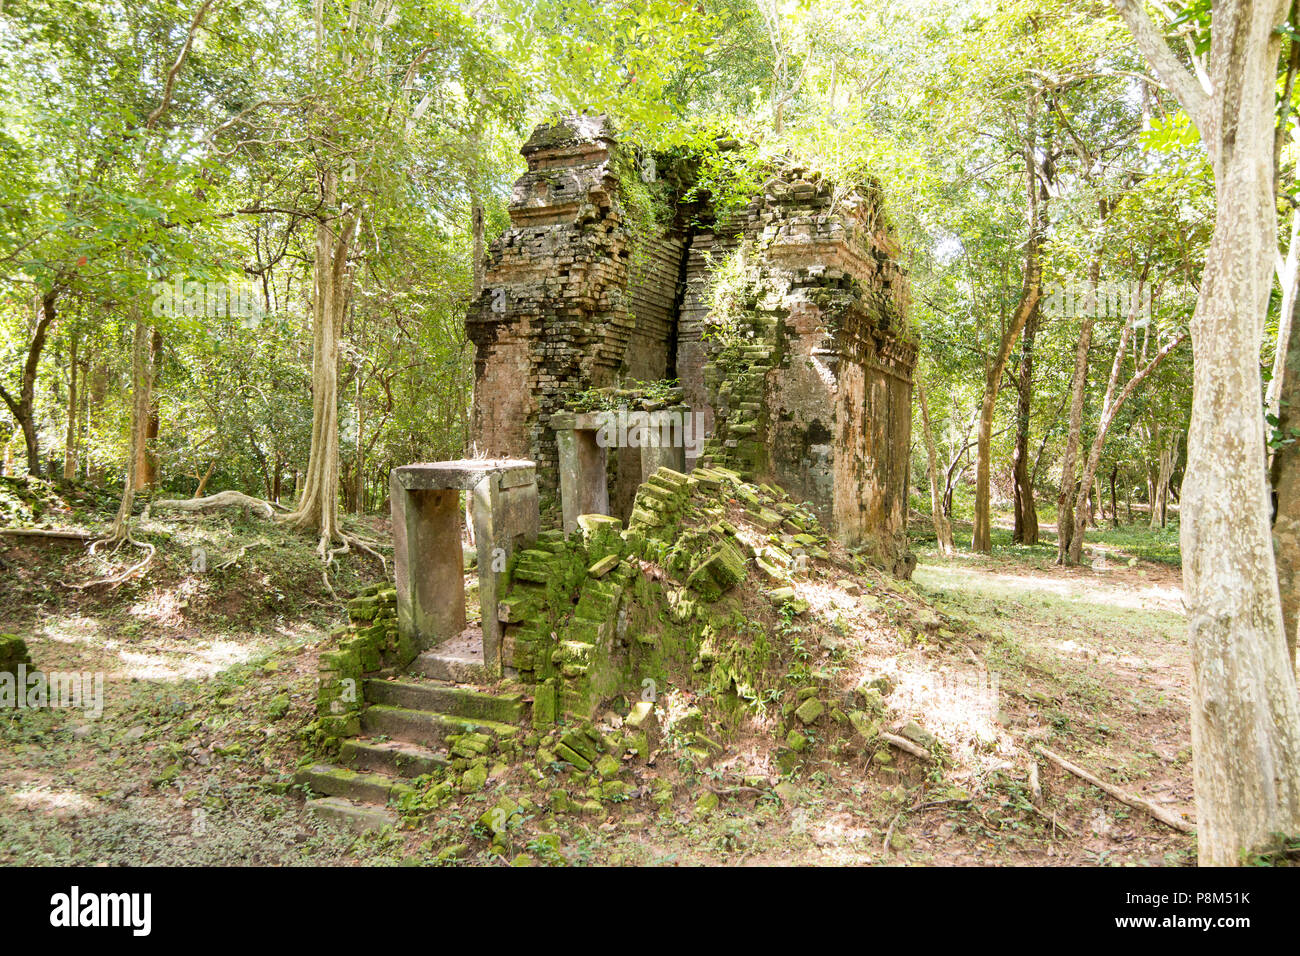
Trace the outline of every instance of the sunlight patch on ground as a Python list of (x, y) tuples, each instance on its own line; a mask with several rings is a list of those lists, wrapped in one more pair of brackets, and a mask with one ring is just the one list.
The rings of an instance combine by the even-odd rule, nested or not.
[(256, 655), (257, 648), (231, 641), (216, 640), (209, 642), (199, 642), (155, 653), (136, 651), (121, 651), (118, 656), (126, 666), (126, 676), (142, 680), (170, 681), (211, 677), (234, 665), (246, 662)]
[(100, 647), (104, 642), (101, 624), (97, 619), (78, 616), (62, 616), (51, 620), (40, 629), (40, 635), (54, 642), (73, 646), (93, 643)]
[(912, 716), (926, 729), (945, 742), (963, 764), (979, 760), (981, 755), (996, 753), (1002, 757), (1012, 756), (1015, 750), (1008, 745), (1005, 750), (996, 717), (999, 711), (999, 675), (974, 666), (936, 670), (931, 662), (919, 661), (916, 666), (905, 664), (898, 668), (896, 688), (887, 700), (892, 710)]
[(1130, 654), (1109, 654), (1104, 648), (1079, 642), (1071, 639), (1055, 640), (1044, 640), (1044, 645), (1065, 655), (1083, 660), (1095, 665), (1118, 665), (1138, 671), (1159, 669), (1163, 662), (1150, 660)]
[(1035, 576), (1002, 572), (984, 568), (926, 564), (915, 569), (914, 580), (927, 588), (959, 587), (966, 590), (988, 591), (993, 585), (1024, 594), (1043, 594), (1066, 600), (1134, 610), (1156, 611), (1183, 614), (1183, 594), (1180, 588), (1168, 585), (1152, 584), (1132, 586), (1093, 576)]
[(77, 616), (61, 616), (53, 619), (42, 627), (38, 634), (50, 641), (94, 653), (94, 661), (75, 661), (77, 668), (103, 669), (110, 659), (116, 659), (122, 666), (110, 668), (107, 676), (112, 679), (132, 679), (166, 681), (209, 678), (232, 666), (246, 662), (267, 649), (266, 641), (247, 635), (240, 639), (163, 640), (144, 638), (123, 640), (121, 636), (110, 635), (98, 620)]
[(26, 785), (7, 794), (7, 800), (18, 809), (33, 811), (44, 811), (60, 816), (89, 812), (94, 810), (96, 805), (93, 801), (72, 790), (63, 790), (34, 785)]
[(136, 603), (129, 608), (129, 613), (134, 617), (146, 620), (161, 626), (176, 625), (181, 619), (181, 612), (201, 590), (198, 582), (192, 579), (185, 579), (173, 588), (151, 592), (147, 599)]

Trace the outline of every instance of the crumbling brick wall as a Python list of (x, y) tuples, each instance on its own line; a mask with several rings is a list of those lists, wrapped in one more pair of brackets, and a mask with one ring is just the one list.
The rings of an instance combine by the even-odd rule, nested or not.
[[(518, 457), (536, 460), (539, 493), (554, 500), (558, 459), (550, 415), (563, 410), (576, 393), (629, 380), (658, 380), (672, 375), (677, 289), (684, 239), (673, 231), (637, 242), (620, 186), (620, 151), (604, 118), (583, 116), (539, 128), (521, 149), (529, 168), (515, 184), (510, 206), (511, 226), (492, 246), (482, 294), (467, 314), (468, 335), (476, 347), (473, 434), (477, 453), (493, 457)], [(623, 176), (636, 175), (630, 162), (623, 163)], [(639, 482), (639, 459), (633, 454), (626, 464), (635, 466)]]
[[(905, 575), (911, 571), (905, 539), (914, 347), (908, 335), (908, 288), (874, 190), (842, 191), (813, 171), (793, 164), (776, 170), (748, 205), (709, 226), (684, 226), (685, 217), (668, 215), (660, 236), (639, 234), (622, 197), (626, 178), (639, 175), (601, 117), (579, 117), (536, 131), (522, 150), (529, 167), (514, 187), (510, 229), (493, 244), (482, 293), (466, 320), (476, 351), (474, 434), (478, 454), (532, 458), (538, 463), (538, 487), (544, 500), (557, 494), (558, 456), (550, 416), (569, 407), (581, 391), (676, 377), (692, 410), (703, 418), (712, 437), (701, 460), (727, 465), (759, 480), (771, 480), (812, 505), (821, 520), (848, 545), (865, 547), (879, 563)], [(636, 449), (609, 450), (611, 508), (623, 518), (640, 479)], [(714, 292), (721, 275), (738, 282), (729, 315), (718, 315)]]
[[(729, 226), (722, 256), (743, 258), (736, 268), (724, 268), (716, 252), (702, 282), (689, 288), (684, 306), (713, 336), (683, 331), (683, 341), (703, 338), (699, 384), (687, 393), (698, 397), (700, 386), (717, 420), (705, 456), (759, 478), (769, 478), (812, 505), (819, 518), (847, 545), (864, 547), (880, 563), (901, 574), (911, 573), (905, 538), (911, 415), (911, 378), (916, 352), (907, 330), (908, 286), (872, 190), (839, 195), (833, 183), (797, 164), (777, 172)], [(729, 291), (734, 313), (726, 316), (697, 302), (724, 271), (738, 287)]]

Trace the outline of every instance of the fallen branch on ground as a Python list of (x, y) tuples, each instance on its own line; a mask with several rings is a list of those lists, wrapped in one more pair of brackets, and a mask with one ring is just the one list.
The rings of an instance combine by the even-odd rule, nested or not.
[(1030, 811), (1049, 823), (1053, 830), (1059, 829), (1071, 838), (1077, 838), (1078, 834), (1073, 829), (1063, 822), (1057, 819), (1055, 812), (1049, 815), (1046, 811), (1039, 807), (1032, 804), (1028, 805)]
[(39, 537), (85, 541), (96, 537), (95, 533), (70, 530), (57, 530), (26, 528), (9, 528), (0, 530), (0, 534), (15, 536)]
[(933, 754), (903, 737), (882, 731), (878, 734), (880, 738), (893, 746), (930, 763), (938, 762)]
[(1157, 820), (1176, 830), (1186, 833), (1194, 833), (1195, 829), (1191, 824), (1170, 812), (1143, 799), (1126, 793), (1118, 788), (1101, 780), (1044, 747), (1039, 746), (1038, 750), (1043, 756), (1068, 772), (1092, 784), (1122, 803), (1145, 812)]

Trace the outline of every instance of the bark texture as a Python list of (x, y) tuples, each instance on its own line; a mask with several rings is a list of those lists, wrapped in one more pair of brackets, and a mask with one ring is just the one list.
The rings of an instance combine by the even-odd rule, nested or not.
[(1193, 410), (1188, 436), (1187, 467), (1180, 498), (1184, 580), (1193, 661), (1192, 728), (1200, 864), (1237, 865), (1250, 851), (1269, 845), (1277, 833), (1300, 833), (1300, 696), (1287, 658), (1271, 532), (1258, 356), (1270, 290), (1277, 235), (1272, 153), (1275, 87), (1286, 1), (1215, 0), (1209, 61), (1210, 93), (1185, 69), (1146, 14), (1141, 0), (1113, 0), (1147, 57), (1196, 123), (1215, 173), (1216, 219), (1191, 328), (1195, 361)]

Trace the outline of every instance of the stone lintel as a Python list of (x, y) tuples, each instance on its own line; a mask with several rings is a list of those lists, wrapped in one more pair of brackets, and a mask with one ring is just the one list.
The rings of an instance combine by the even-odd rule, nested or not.
[(534, 462), (521, 459), (463, 459), (452, 461), (411, 464), (394, 469), (394, 478), (406, 491), (443, 490), (471, 490), (487, 475), (496, 474), (501, 476), (500, 487), (507, 488), (525, 484), (532, 480), (535, 470)]

